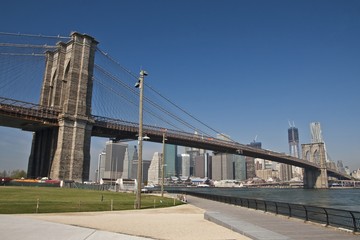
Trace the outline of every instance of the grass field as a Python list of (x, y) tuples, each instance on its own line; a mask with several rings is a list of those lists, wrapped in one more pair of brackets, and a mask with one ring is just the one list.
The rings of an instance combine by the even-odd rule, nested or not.
[[(0, 214), (36, 213), (74, 212), (99, 211), (124, 210), (134, 209), (135, 198), (135, 194), (131, 193), (123, 193), (104, 191), (99, 191), (78, 189), (60, 188), (38, 187), (10, 187), (0, 186)], [(142, 194), (141, 201), (142, 208), (152, 208), (167, 207), (182, 204), (181, 201), (170, 198), (161, 198), (161, 197), (148, 194)]]

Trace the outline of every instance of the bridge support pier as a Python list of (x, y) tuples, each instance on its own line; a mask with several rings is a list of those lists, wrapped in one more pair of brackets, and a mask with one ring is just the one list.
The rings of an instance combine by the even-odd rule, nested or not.
[(328, 183), (327, 168), (325, 155), (326, 155), (324, 143), (318, 143), (302, 144), (302, 154), (308, 161), (316, 163), (320, 166), (320, 169), (304, 169), (304, 188), (317, 188), (319, 189), (324, 188), (329, 188)]
[(319, 169), (321, 170), (315, 169), (304, 169), (304, 188), (311, 189), (315, 188), (320, 189), (324, 189), (329, 187), (328, 184), (328, 180), (327, 173), (326, 169)]
[(46, 177), (50, 177), (49, 173), (51, 164), (51, 159), (53, 158), (56, 148), (57, 140), (56, 142), (58, 132), (56, 128), (49, 128), (47, 129), (39, 130), (34, 132), (33, 136), (31, 152), (30, 154), (27, 174), (29, 178)]
[(92, 125), (85, 119), (72, 119), (68, 117), (64, 117), (59, 120), (59, 129), (57, 147), (51, 166), (50, 177), (54, 179), (69, 179), (80, 182), (89, 179), (90, 157), (90, 148)]
[(98, 42), (90, 36), (72, 32), (70, 41), (66, 43), (58, 43), (57, 50), (47, 52), (45, 71), (40, 100), (40, 105), (59, 109), (61, 113), (58, 119), (59, 123), (59, 127), (49, 130), (40, 130), (35, 133), (31, 153), (29, 160), (28, 175), (32, 177), (41, 177), (48, 176), (54, 179), (63, 179), (81, 182), (89, 179), (91, 134), (93, 121), (91, 118), (91, 104), (93, 83), (92, 79), (96, 46)]

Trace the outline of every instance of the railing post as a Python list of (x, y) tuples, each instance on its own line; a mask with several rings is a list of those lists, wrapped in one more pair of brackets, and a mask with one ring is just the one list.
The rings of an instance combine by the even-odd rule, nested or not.
[(356, 219), (354, 215), (351, 211), (348, 212), (351, 214), (353, 222), (353, 231), (356, 232), (357, 232), (357, 228)]
[(289, 217), (292, 217), (291, 211), (291, 207), (289, 203), (286, 205), (288, 205), (289, 213)]
[(326, 226), (330, 225), (329, 224), (329, 217), (328, 213), (324, 207), (323, 209), (326, 215)]
[(305, 210), (305, 220), (308, 221), (308, 211), (305, 205), (302, 205)]
[(264, 211), (267, 212), (267, 204), (265, 200), (264, 203)]

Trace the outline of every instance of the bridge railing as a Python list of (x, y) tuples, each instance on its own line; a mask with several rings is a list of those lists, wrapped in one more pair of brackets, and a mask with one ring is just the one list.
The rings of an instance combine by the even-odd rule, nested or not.
[[(149, 133), (161, 135), (165, 131), (167, 137), (173, 137), (180, 138), (188, 140), (209, 141), (213, 142), (215, 144), (223, 146), (236, 148), (241, 146), (242, 149), (246, 149), (253, 150), (252, 147), (235, 142), (219, 139), (211, 136), (193, 133), (190, 133), (182, 131), (171, 129), (167, 129), (160, 127), (148, 125), (143, 124), (143, 129), (144, 133), (151, 134)], [(129, 126), (137, 130), (138, 126), (138, 123), (126, 121), (118, 119), (115, 119), (93, 115), (92, 117), (99, 123), (106, 124), (107, 128), (111, 124), (114, 129), (122, 128), (122, 126)]]
[(52, 119), (57, 119), (58, 115), (59, 115), (60, 111), (54, 108), (41, 106), (36, 104), (20, 101), (2, 97), (0, 97), (0, 110), (4, 112), (6, 112), (10, 115), (20, 116), (30, 117), (28, 118), (34, 117)]
[(314, 206), (288, 203), (269, 201), (256, 199), (252, 199), (229, 196), (224, 196), (206, 193), (172, 189), (167, 192), (181, 193), (211, 200), (235, 205), (239, 206), (263, 211), (285, 216), (323, 224), (326, 226), (330, 226), (347, 229), (358, 233), (360, 229), (360, 212), (359, 212)]

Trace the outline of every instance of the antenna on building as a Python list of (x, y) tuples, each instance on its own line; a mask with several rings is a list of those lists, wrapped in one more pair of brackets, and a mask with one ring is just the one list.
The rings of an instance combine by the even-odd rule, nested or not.
[(295, 124), (293, 120), (292, 125), (289, 119), (288, 122), (290, 128), (295, 127)]

